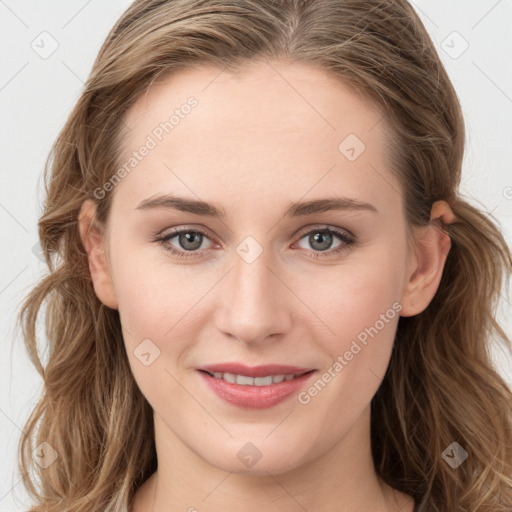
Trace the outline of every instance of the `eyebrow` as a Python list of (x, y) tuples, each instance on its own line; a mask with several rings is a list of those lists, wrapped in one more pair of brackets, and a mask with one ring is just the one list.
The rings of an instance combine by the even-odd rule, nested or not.
[[(135, 210), (166, 209), (173, 209), (202, 216), (225, 219), (226, 215), (225, 210), (205, 201), (188, 199), (167, 194), (168, 195), (156, 195), (141, 201)], [(350, 198), (342, 197), (334, 197), (330, 198), (318, 199), (305, 202), (295, 202), (290, 204), (287, 208), (284, 215), (286, 217), (300, 217), (328, 211), (366, 211), (378, 213), (377, 208), (371, 204)]]

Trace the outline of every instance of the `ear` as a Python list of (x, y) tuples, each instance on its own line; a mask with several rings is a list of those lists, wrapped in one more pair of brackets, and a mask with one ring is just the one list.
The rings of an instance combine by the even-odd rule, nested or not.
[(437, 201), (432, 205), (430, 225), (416, 229), (415, 238), (416, 242), (414, 254), (411, 256), (408, 271), (409, 277), (404, 289), (401, 302), (402, 308), (400, 315), (405, 317), (417, 315), (427, 308), (434, 296), (440, 283), (447, 256), (451, 247), (451, 241), (449, 236), (442, 225), (453, 223), (456, 219), (450, 207), (446, 201)]
[(105, 250), (105, 245), (106, 241), (104, 231), (95, 223), (96, 205), (92, 200), (86, 200), (82, 205), (78, 217), (80, 235), (83, 245), (87, 253), (89, 268), (95, 292), (100, 301), (107, 306), (113, 309), (117, 309), (118, 305), (114, 290)]

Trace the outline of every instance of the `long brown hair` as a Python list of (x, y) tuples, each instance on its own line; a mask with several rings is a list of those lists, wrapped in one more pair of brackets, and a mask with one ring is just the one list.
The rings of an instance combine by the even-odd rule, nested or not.
[[(371, 433), (374, 462), (379, 476), (391, 486), (413, 496), (422, 511), (510, 512), (512, 505), (512, 392), (492, 366), (488, 345), (496, 337), (510, 350), (511, 342), (495, 320), (499, 296), (512, 268), (511, 253), (494, 219), (465, 201), (458, 192), (464, 146), (464, 124), (457, 96), (423, 24), (406, 0), (278, 0), (136, 0), (115, 24), (102, 47), (80, 97), (52, 149), (45, 168), (46, 201), (39, 223), (39, 237), (50, 271), (23, 301), (19, 317), (29, 355), (44, 380), (43, 394), (27, 422), (19, 446), (19, 464), (25, 485), (35, 503), (30, 512), (127, 511), (138, 487), (157, 469), (152, 410), (135, 383), (125, 351), (118, 312), (103, 305), (95, 294), (77, 224), (79, 210), (86, 198), (97, 202), (97, 223), (107, 222), (111, 195), (98, 200), (93, 191), (105, 184), (118, 168), (123, 113), (163, 74), (201, 64), (232, 68), (251, 59), (285, 59), (320, 66), (381, 106), (396, 136), (395, 170), (402, 186), (407, 226), (428, 224), (432, 202), (443, 199), (449, 203), (457, 220), (446, 227), (451, 239), (451, 248), (436, 296), (420, 315), (400, 318), (390, 364), (382, 383), (372, 401)], [(36, 322), (41, 306), (46, 305), (47, 362), (43, 365), (36, 343)], [(59, 456), (46, 469), (34, 461), (32, 451), (45, 441)], [(455, 441), (469, 454), (466, 460), (454, 469), (441, 455)]]

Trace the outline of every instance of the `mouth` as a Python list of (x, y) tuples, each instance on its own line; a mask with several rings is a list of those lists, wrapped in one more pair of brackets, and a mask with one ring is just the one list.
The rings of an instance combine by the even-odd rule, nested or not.
[(256, 367), (249, 367), (233, 363), (199, 368), (198, 372), (206, 384), (207, 389), (217, 397), (230, 404), (238, 407), (254, 409), (261, 409), (274, 406), (297, 393), (309, 380), (317, 369), (313, 369), (278, 365), (268, 365)]
[(220, 371), (211, 372), (204, 370), (199, 370), (216, 379), (221, 379), (229, 383), (245, 386), (270, 386), (274, 384), (278, 384), (285, 381), (290, 381), (297, 378), (315, 371), (316, 370), (310, 370), (299, 373), (269, 375), (257, 377), (252, 377), (247, 375), (230, 373), (228, 372), (218, 372)]

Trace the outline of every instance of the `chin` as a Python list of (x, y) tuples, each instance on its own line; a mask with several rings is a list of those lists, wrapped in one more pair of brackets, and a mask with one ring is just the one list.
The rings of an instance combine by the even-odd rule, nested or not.
[(271, 442), (264, 438), (242, 441), (238, 438), (231, 441), (225, 448), (214, 452), (210, 449), (205, 454), (199, 454), (205, 460), (221, 470), (238, 474), (250, 474), (256, 476), (268, 476), (269, 473), (275, 475), (293, 470), (300, 466), (306, 457), (304, 443), (301, 443), (300, 448), (291, 446), (285, 447), (281, 442)]

